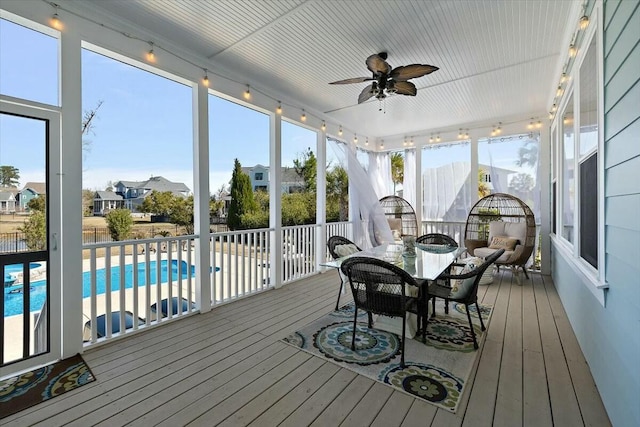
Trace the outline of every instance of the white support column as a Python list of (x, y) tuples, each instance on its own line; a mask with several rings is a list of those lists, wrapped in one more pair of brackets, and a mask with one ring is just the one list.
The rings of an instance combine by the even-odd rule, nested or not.
[(538, 161), (540, 166), (538, 179), (540, 180), (539, 188), (541, 189), (540, 200), (540, 222), (541, 226), (540, 230), (541, 236), (541, 272), (544, 274), (551, 274), (550, 253), (551, 211), (550, 191), (551, 191), (550, 177), (551, 153), (551, 145), (549, 124), (545, 119), (544, 131), (540, 131), (539, 152), (539, 157)]
[[(53, 237), (51, 257), (56, 257), (56, 251), (60, 251), (60, 274), (62, 286), (62, 314), (61, 318), (62, 344), (62, 357), (67, 358), (83, 351), (82, 337), (83, 305), (81, 287), (82, 273), (82, 137), (80, 132), (82, 116), (81, 80), (81, 41), (79, 33), (69, 29), (62, 32), (60, 57), (61, 71), (61, 106), (62, 116), (60, 162), (60, 200), (65, 202), (60, 203), (61, 227), (61, 234)], [(52, 262), (53, 275), (56, 262)]]
[(270, 283), (277, 288), (282, 286), (282, 252), (283, 248), (282, 235), (282, 224), (281, 201), (282, 195), (281, 156), (281, 115), (273, 113), (270, 117), (270, 145), (269, 196), (270, 200), (269, 209), (269, 223), (273, 234), (270, 240)]
[(317, 195), (316, 210), (316, 224), (321, 225), (316, 228), (316, 246), (315, 250), (316, 254), (315, 261), (315, 267), (318, 272), (320, 268), (319, 263), (324, 261), (324, 256), (326, 252), (326, 239), (327, 241), (325, 222), (326, 224), (326, 153), (327, 149), (326, 138), (326, 132), (320, 130), (317, 134), (317, 146), (316, 153), (317, 165), (316, 188)]
[(200, 83), (193, 87), (193, 121), (194, 183), (194, 233), (200, 237), (196, 240), (195, 257), (195, 263), (200, 268), (196, 268), (195, 295), (196, 304), (202, 313), (210, 311), (212, 298), (211, 292), (210, 259), (209, 199), (210, 195), (209, 186), (209, 134), (208, 111), (208, 89)]
[(416, 218), (418, 225), (418, 235), (424, 234), (422, 223), (423, 192), (422, 171), (422, 157), (423, 151), (420, 146), (416, 146), (415, 161), (415, 188), (416, 194), (415, 198), (416, 202), (415, 210)]
[(477, 188), (478, 188), (478, 175), (479, 171), (478, 158), (479, 160), (478, 151), (478, 137), (472, 134), (470, 147), (471, 155), (470, 160), (471, 164), (470, 171), (471, 197), (471, 204), (470, 209), (479, 199)]

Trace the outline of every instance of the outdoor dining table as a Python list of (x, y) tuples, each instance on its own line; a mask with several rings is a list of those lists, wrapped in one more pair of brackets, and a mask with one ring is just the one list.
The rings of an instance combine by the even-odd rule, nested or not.
[[(467, 250), (463, 247), (454, 247), (445, 245), (423, 244), (416, 243), (415, 256), (403, 255), (404, 247), (402, 243), (383, 243), (385, 244), (368, 249), (334, 260), (321, 263), (321, 266), (340, 269), (341, 263), (352, 257), (369, 257), (384, 260), (401, 268), (406, 271), (419, 282), (435, 280), (439, 276), (461, 255)], [(375, 327), (401, 335), (402, 327), (401, 319), (382, 316), (378, 316), (375, 320)], [(406, 336), (413, 338), (417, 332), (417, 317), (411, 313), (407, 318)]]

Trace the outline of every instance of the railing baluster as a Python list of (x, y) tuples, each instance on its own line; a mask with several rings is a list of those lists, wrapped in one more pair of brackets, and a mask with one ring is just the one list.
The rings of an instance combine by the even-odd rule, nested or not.
[[(97, 339), (97, 327), (95, 327), (97, 320), (97, 285), (96, 248), (91, 248), (90, 252), (90, 321), (92, 326), (91, 331), (91, 338), (90, 340), (93, 344)], [(105, 296), (106, 294), (106, 288), (105, 290)]]
[[(132, 258), (132, 281), (133, 303), (133, 318), (138, 320), (139, 314), (139, 297), (138, 292), (139, 292), (138, 257), (138, 244), (134, 243), (132, 246), (133, 257)], [(138, 322), (134, 320), (133, 325), (133, 329), (136, 330), (138, 329)]]
[(125, 294), (126, 289), (125, 284), (126, 275), (125, 266), (125, 246), (120, 244), (119, 249), (119, 270), (120, 274), (119, 287), (119, 329), (120, 333), (124, 333), (126, 328), (125, 323), (125, 311), (126, 307)]
[(150, 321), (151, 291), (151, 273), (150, 264), (151, 260), (150, 255), (150, 245), (147, 241), (145, 244), (145, 300), (146, 304), (145, 309), (145, 316), (146, 324), (150, 326), (151, 319)]
[[(106, 313), (105, 324), (105, 335), (106, 339), (111, 338), (112, 327), (111, 304), (112, 291), (111, 280), (111, 247), (108, 247), (105, 254), (106, 255), (105, 262), (105, 294), (104, 292), (105, 300)], [(94, 322), (93, 326), (94, 325), (98, 326)]]

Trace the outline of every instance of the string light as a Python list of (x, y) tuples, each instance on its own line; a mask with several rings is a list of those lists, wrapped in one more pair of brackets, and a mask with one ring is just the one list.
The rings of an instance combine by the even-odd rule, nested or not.
[(528, 125), (527, 127), (528, 129), (532, 129), (534, 128), (534, 124), (533, 119), (532, 117), (531, 120)]
[(433, 143), (434, 141), (433, 135), (431, 134), (430, 133), (429, 143)]
[(462, 139), (463, 137), (462, 128), (459, 129), (458, 139)]
[(154, 46), (153, 42), (149, 42), (150, 50), (147, 52), (146, 57), (147, 61), (150, 62), (154, 63), (156, 59), (154, 51)]
[(343, 132), (341, 124), (339, 127), (339, 131), (338, 132), (339, 136), (342, 136)]
[(561, 86), (558, 86), (556, 93), (556, 97), (561, 97), (563, 93), (563, 90)]
[(564, 72), (561, 74), (560, 83), (564, 83), (567, 79), (567, 74)]
[(281, 101), (278, 101), (278, 104), (276, 109), (276, 113), (279, 115), (283, 114), (282, 113), (282, 108)]
[(549, 119), (552, 120), (554, 116), (554, 114), (555, 113), (551, 112), (549, 114)]
[(557, 106), (555, 103), (552, 105), (551, 112), (554, 113), (557, 111)]
[(436, 138), (436, 142), (440, 142), (441, 140), (439, 133)]
[(202, 82), (204, 86), (209, 87), (210, 84), (207, 72), (207, 69), (204, 69), (205, 74), (203, 78)]
[(384, 142), (385, 141), (381, 140), (380, 147), (382, 150), (384, 147)]
[(413, 137), (412, 135), (410, 138), (410, 139), (409, 143), (412, 147), (414, 143)]
[(468, 129), (467, 129), (464, 136), (466, 138), (464, 139), (469, 139), (469, 136)]
[(499, 134), (500, 134), (502, 130), (501, 129), (501, 121), (500, 123), (499, 121), (498, 126), (496, 129), (496, 133)]
[(303, 108), (302, 111), (301, 118), (300, 118), (302, 122), (306, 122), (307, 117), (306, 116), (305, 110)]
[(357, 134), (354, 134), (354, 138), (353, 140), (354, 144), (357, 144), (358, 142)]
[(322, 122), (321, 128), (323, 132), (326, 131), (326, 124), (324, 120)]
[(365, 141), (365, 145), (368, 146), (369, 142), (368, 137), (366, 137)]
[(538, 120), (536, 124), (536, 128), (540, 128), (542, 127), (542, 123), (541, 120)]
[(569, 56), (571, 57), (575, 57), (577, 50), (575, 44), (571, 43), (569, 47)]
[(60, 31), (64, 27), (59, 17), (57, 12), (58, 10), (58, 5), (54, 5), (55, 9), (54, 13), (50, 20), (50, 25), (55, 29)]
[(247, 88), (243, 95), (245, 100), (247, 100), (251, 99), (250, 85), (247, 85)]
[(403, 146), (406, 146), (407, 144), (407, 140), (406, 135), (403, 140)]

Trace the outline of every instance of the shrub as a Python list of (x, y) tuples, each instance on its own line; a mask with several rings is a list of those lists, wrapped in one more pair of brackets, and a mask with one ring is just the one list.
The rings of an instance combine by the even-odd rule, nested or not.
[(25, 236), (25, 242), (28, 248), (35, 251), (46, 249), (46, 232), (45, 215), (42, 211), (34, 210), (29, 216), (29, 217), (19, 229)]
[(125, 240), (130, 237), (133, 225), (133, 221), (130, 210), (126, 209), (115, 209), (106, 214), (105, 218), (111, 237), (115, 241)]

